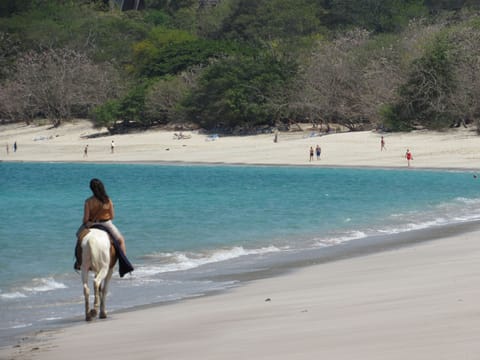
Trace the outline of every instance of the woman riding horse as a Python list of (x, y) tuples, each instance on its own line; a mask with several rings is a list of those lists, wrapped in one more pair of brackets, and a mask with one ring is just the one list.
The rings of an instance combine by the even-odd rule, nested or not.
[(74, 268), (79, 271), (82, 259), (81, 236), (83, 231), (95, 225), (99, 225), (107, 230), (111, 235), (117, 239), (124, 254), (126, 254), (126, 250), (124, 237), (112, 221), (114, 217), (114, 208), (113, 203), (107, 194), (103, 183), (98, 179), (95, 178), (90, 181), (90, 188), (93, 194), (92, 196), (85, 200), (84, 209), (83, 222), (77, 232), (77, 243), (75, 251), (76, 260)]

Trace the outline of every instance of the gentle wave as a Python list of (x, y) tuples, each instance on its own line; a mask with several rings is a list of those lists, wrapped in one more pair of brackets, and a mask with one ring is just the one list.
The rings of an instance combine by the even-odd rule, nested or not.
[[(357, 229), (330, 234), (320, 237), (313, 238), (313, 246), (324, 247), (337, 245), (349, 241), (361, 239), (369, 236), (384, 235), (393, 235), (417, 230), (421, 230), (458, 223), (462, 223), (480, 220), (480, 214), (477, 209), (480, 205), (480, 198), (469, 199), (469, 198), (458, 197), (451, 202), (438, 204), (427, 210), (421, 211), (414, 211), (395, 213), (390, 214), (386, 219), (382, 220), (375, 225), (370, 224), (366, 229), (361, 226)], [(349, 217), (343, 221), (346, 223), (350, 222)]]
[(9, 292), (11, 293), (0, 294), (0, 298), (7, 300), (23, 298), (27, 297), (26, 295), (20, 292)]
[(47, 317), (39, 320), (42, 321), (55, 321), (60, 320), (63, 318), (61, 317)]
[(450, 202), (439, 204), (428, 210), (422, 211), (414, 211), (402, 213), (392, 213), (387, 220), (388, 225), (385, 227), (379, 226), (379, 230), (374, 231), (383, 234), (396, 234), (409, 231), (426, 229), (432, 227), (442, 226), (451, 224), (475, 221), (480, 219), (480, 214), (477, 209), (480, 205), (480, 199), (476, 198), (470, 199), (459, 197)]
[(257, 249), (246, 249), (240, 246), (239, 246), (228, 249), (222, 249), (214, 251), (210, 254), (177, 252), (173, 253), (161, 253), (149, 255), (144, 257), (146, 259), (153, 262), (162, 262), (162, 265), (151, 265), (136, 269), (136, 275), (141, 276), (151, 276), (161, 273), (188, 270), (207, 264), (220, 262), (234, 259), (242, 256), (263, 254), (277, 252), (281, 251), (281, 249), (274, 246), (270, 246)]
[(335, 236), (319, 239), (314, 239), (314, 246), (322, 247), (338, 245), (342, 243), (363, 238), (364, 238), (368, 235), (365, 232), (361, 231), (354, 231), (344, 234), (339, 234)]
[(24, 324), (18, 324), (11, 327), (13, 329), (19, 329), (23, 328), (30, 327), (34, 324), (30, 323), (26, 323)]
[(33, 285), (31, 286), (25, 286), (20, 289), (22, 290), (8, 292), (4, 293), (0, 293), (0, 298), (6, 300), (12, 300), (24, 298), (28, 297), (30, 293), (31, 294), (50, 291), (67, 288), (66, 285), (53, 279), (54, 278), (48, 277), (50, 278), (36, 278), (32, 279)]
[(457, 197), (455, 200), (455, 201), (467, 204), (479, 205), (480, 203), (480, 199), (478, 198), (473, 198)]
[[(353, 229), (353, 230), (327, 234), (319, 237), (315, 237), (308, 242), (314, 247), (325, 247), (337, 245), (347, 242), (361, 239), (369, 236), (384, 235), (391, 235), (457, 223), (479, 220), (480, 215), (476, 210), (480, 204), (480, 198), (471, 199), (459, 197), (450, 202), (438, 204), (429, 210), (390, 214), (384, 225), (380, 223), (373, 227)], [(229, 249), (214, 250), (211, 254), (182, 252), (150, 254), (144, 257), (150, 265), (136, 270), (138, 276), (150, 276), (161, 273), (188, 270), (207, 264), (230, 260), (243, 256), (283, 251), (295, 248), (305, 248), (306, 244), (293, 241), (287, 246), (271, 246), (258, 249), (246, 249), (240, 246)], [(352, 222), (350, 218), (345, 218), (344, 223)], [(152, 265), (152, 262), (161, 263), (161, 265)]]
[(27, 292), (44, 292), (59, 289), (63, 289), (68, 287), (64, 284), (56, 281), (52, 278), (51, 277), (47, 278), (42, 278), (38, 279), (38, 278), (33, 279), (34, 285), (35, 286), (29, 287), (24, 287), (23, 290)]
[(391, 235), (396, 234), (412, 231), (425, 229), (438, 226), (445, 225), (452, 223), (453, 222), (446, 219), (437, 219), (435, 220), (416, 223), (410, 222), (412, 223), (407, 223), (397, 227), (393, 227), (382, 229), (378, 229), (377, 232), (381, 234)]

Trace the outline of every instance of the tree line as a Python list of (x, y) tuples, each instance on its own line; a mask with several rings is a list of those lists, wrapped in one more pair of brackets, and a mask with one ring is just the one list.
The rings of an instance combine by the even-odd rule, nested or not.
[(200, 127), (209, 131), (240, 134), (288, 127), (295, 123), (308, 121), (315, 125), (340, 124), (352, 130), (379, 128), (387, 130), (440, 129), (480, 121), (480, 32), (479, 7), (474, 0), (221, 0), (212, 3), (195, 0), (145, 0), (145, 10), (122, 12), (111, 1), (77, 0), (13, 0), (0, 5), (0, 121), (29, 121), (43, 117), (57, 126), (63, 121), (78, 117), (91, 119), (97, 126), (106, 126), (112, 133), (172, 124)]

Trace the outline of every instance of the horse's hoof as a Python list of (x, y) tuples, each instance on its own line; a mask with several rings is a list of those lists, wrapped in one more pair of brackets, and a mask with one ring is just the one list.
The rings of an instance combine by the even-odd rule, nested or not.
[(90, 317), (95, 318), (96, 318), (97, 314), (97, 311), (95, 309), (91, 309), (93, 310), (90, 310)]
[(105, 312), (101, 312), (99, 316), (100, 319), (106, 319), (107, 318), (107, 314)]
[(85, 318), (86, 321), (89, 322), (93, 319), (92, 318), (90, 315), (87, 315)]

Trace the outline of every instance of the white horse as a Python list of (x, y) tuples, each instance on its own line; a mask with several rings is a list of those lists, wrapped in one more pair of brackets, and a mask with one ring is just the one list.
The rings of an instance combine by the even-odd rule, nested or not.
[[(97, 316), (99, 308), (100, 310), (99, 317), (103, 319), (107, 317), (105, 309), (105, 302), (107, 294), (109, 282), (113, 272), (113, 268), (117, 259), (109, 238), (108, 232), (98, 229), (92, 228), (88, 234), (83, 238), (81, 243), (82, 251), (82, 259), (81, 272), (85, 302), (85, 320), (90, 321)], [(89, 271), (94, 273), (93, 285), (94, 287), (94, 299), (93, 308), (90, 310), (89, 301), (90, 290), (88, 285)]]

